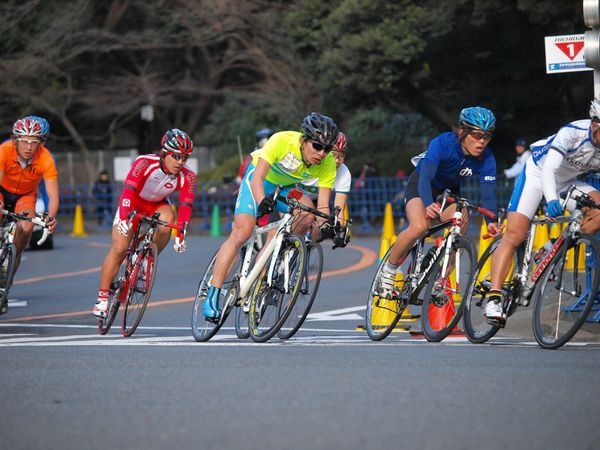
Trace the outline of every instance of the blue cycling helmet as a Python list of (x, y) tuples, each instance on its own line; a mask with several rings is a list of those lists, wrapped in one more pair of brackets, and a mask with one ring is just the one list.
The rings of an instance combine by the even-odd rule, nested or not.
[(462, 109), (459, 118), (459, 125), (468, 127), (481, 129), (483, 131), (493, 132), (495, 128), (496, 120), (494, 115), (489, 109), (477, 106), (475, 107), (469, 107)]
[(36, 116), (26, 116), (17, 120), (13, 125), (13, 136), (34, 136), (40, 138), (43, 142), (47, 137), (50, 129), (49, 124), (46, 119)]
[(258, 142), (262, 140), (263, 139), (267, 139), (271, 137), (274, 133), (272, 129), (266, 128), (265, 128), (258, 130), (256, 133), (256, 141)]

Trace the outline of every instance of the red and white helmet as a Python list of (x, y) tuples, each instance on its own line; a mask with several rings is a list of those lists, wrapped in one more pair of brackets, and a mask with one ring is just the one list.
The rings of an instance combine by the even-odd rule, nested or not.
[(164, 151), (174, 153), (180, 153), (188, 155), (193, 151), (193, 143), (190, 137), (184, 132), (178, 129), (174, 128), (167, 131), (163, 136), (161, 140), (161, 146)]
[(45, 129), (45, 124), (41, 122), (37, 117), (28, 116), (17, 120), (13, 126), (13, 135), (17, 137), (22, 136), (30, 136), (39, 137), (42, 141), (47, 137), (47, 133)]
[(342, 132), (340, 131), (337, 138), (335, 143), (333, 146), (332, 151), (345, 153), (347, 151), (347, 147), (348, 141), (346, 135)]

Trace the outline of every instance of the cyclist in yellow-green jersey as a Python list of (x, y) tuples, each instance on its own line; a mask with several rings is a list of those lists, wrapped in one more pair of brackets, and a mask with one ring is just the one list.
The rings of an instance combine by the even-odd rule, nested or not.
[[(264, 147), (252, 153), (253, 161), (247, 170), (241, 183), (236, 203), (233, 228), (229, 237), (222, 245), (217, 255), (211, 283), (207, 298), (203, 305), (203, 313), (208, 320), (218, 320), (220, 316), (220, 290), (234, 260), (242, 247), (251, 236), (258, 217), (271, 213), (276, 208), (282, 212), (287, 212), (287, 204), (273, 200), (270, 195), (277, 185), (284, 186), (280, 195), (284, 195), (301, 180), (318, 178), (319, 195), (317, 201), (317, 208), (328, 214), (331, 191), (336, 175), (336, 164), (330, 152), (338, 136), (338, 127), (332, 119), (326, 116), (312, 112), (304, 118), (300, 132), (290, 131), (279, 132), (270, 137)], [(301, 213), (293, 231), (303, 235), (315, 220), (313, 214)], [(306, 196), (302, 196), (300, 202), (308, 206), (314, 206), (312, 200)], [(317, 219), (317, 223), (322, 223), (324, 219)], [(329, 230), (325, 230), (324, 234), (330, 234)], [(324, 222), (324, 229), (329, 225)]]

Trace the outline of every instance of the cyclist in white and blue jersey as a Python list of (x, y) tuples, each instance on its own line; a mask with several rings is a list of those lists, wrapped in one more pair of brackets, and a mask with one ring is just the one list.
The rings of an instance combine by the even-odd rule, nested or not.
[[(600, 193), (595, 188), (575, 179), (581, 174), (600, 171), (600, 103), (600, 99), (593, 99), (590, 108), (590, 119), (579, 120), (566, 124), (556, 134), (531, 144), (532, 155), (528, 160), (515, 185), (509, 204), (506, 230), (502, 240), (492, 257), (491, 274), (491, 288), (488, 302), (484, 312), (489, 319), (504, 321), (501, 305), (501, 287), (510, 266), (510, 262), (517, 248), (524, 240), (532, 219), (543, 197), (547, 202), (546, 214), (551, 217), (559, 216), (564, 212), (559, 199), (559, 193), (574, 184), (582, 191), (588, 193), (596, 202), (600, 202)], [(582, 230), (587, 233), (594, 233), (600, 229), (600, 218), (598, 210), (588, 211)], [(566, 207), (574, 206), (574, 201)]]
[[(391, 249), (389, 258), (382, 270), (377, 292), (381, 297), (389, 299), (395, 298), (398, 293), (394, 291), (396, 271), (400, 261), (416, 241), (425, 235), (434, 219), (448, 220), (455, 210), (455, 205), (448, 206), (442, 213), (440, 204), (434, 199), (447, 188), (458, 195), (463, 180), (473, 176), (479, 176), (480, 185), (483, 205), (492, 211), (496, 212), (496, 164), (494, 156), (487, 145), (491, 140), (496, 123), (495, 115), (488, 109), (476, 106), (465, 108), (460, 112), (458, 131), (443, 133), (432, 140), (426, 152), (418, 156), (413, 163), (419, 160), (416, 169), (409, 178), (405, 193), (406, 211), (408, 227), (399, 234)], [(496, 235), (499, 231), (496, 223), (490, 222), (487, 229), (491, 235)], [(465, 215), (464, 226), (469, 222)]]

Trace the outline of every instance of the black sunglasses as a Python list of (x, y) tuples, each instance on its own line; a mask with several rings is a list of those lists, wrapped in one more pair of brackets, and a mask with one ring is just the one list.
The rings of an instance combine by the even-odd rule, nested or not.
[(316, 151), (325, 151), (325, 153), (329, 153), (331, 151), (332, 147), (331, 145), (324, 145), (320, 143), (312, 141), (310, 141), (313, 147)]
[(174, 160), (178, 161), (183, 160), (184, 162), (188, 160), (189, 159), (189, 155), (187, 155), (176, 153), (169, 153), (169, 154)]

